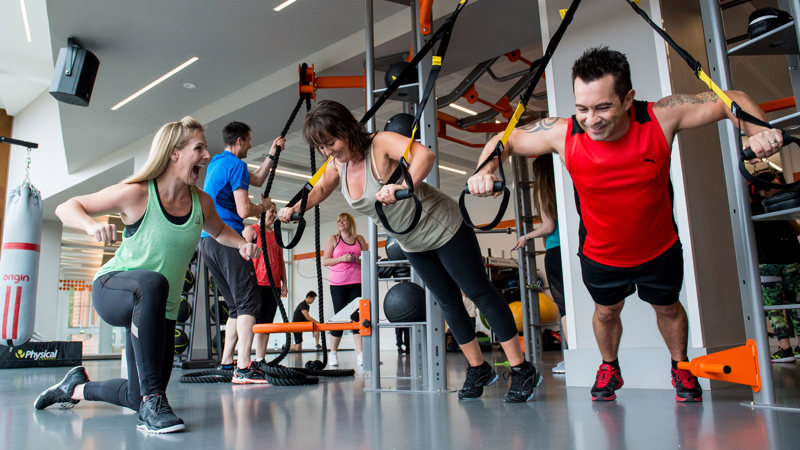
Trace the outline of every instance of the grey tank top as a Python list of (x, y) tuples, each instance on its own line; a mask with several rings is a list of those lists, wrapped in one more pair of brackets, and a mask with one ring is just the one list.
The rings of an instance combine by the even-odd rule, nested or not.
[[(389, 234), (396, 238), (404, 251), (417, 253), (437, 249), (449, 241), (455, 234), (462, 223), (462, 219), (456, 201), (435, 188), (430, 186), (423, 182), (415, 187), (415, 194), (421, 202), (423, 210), (420, 220), (416, 227), (408, 233), (403, 235)], [(347, 185), (347, 163), (343, 164), (340, 173), (341, 193), (352, 209), (373, 219), (376, 223), (380, 223), (375, 208), (375, 195), (385, 183), (376, 180), (370, 167), (374, 165), (371, 146), (365, 156), (365, 189), (360, 199), (355, 200), (350, 197)], [(414, 213), (414, 201), (409, 199), (384, 207), (384, 212), (393, 229), (405, 230), (412, 220)]]

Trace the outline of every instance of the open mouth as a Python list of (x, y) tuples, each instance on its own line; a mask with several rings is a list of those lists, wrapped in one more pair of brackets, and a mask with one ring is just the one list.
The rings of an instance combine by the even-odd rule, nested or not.
[(196, 177), (199, 177), (202, 166), (200, 165), (196, 165), (192, 167), (192, 175)]

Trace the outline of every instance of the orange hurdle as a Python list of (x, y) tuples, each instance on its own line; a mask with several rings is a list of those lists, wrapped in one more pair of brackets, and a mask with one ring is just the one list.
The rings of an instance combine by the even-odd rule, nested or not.
[(741, 384), (750, 385), (754, 392), (759, 392), (761, 388), (760, 372), (758, 366), (756, 345), (754, 339), (748, 339), (746, 345), (695, 358), (688, 362), (678, 362), (678, 369), (689, 370), (694, 376), (725, 381)]
[(292, 322), (269, 324), (257, 324), (252, 327), (254, 333), (276, 333), (299, 332), (331, 331), (350, 330), (358, 330), (362, 336), (371, 336), (370, 306), (369, 300), (363, 298), (359, 300), (359, 314), (360, 322), (340, 323), (321, 323), (319, 324), (311, 322)]

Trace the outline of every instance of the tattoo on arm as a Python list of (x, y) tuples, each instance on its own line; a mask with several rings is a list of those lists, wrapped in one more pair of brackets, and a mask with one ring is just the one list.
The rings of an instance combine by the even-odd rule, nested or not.
[(716, 103), (720, 101), (720, 99), (713, 92), (709, 91), (694, 95), (679, 94), (673, 95), (663, 98), (657, 102), (657, 106), (664, 108), (677, 107), (675, 106), (690, 104), (699, 104)]
[(558, 117), (552, 117), (548, 118), (545, 118), (528, 125), (519, 128), (527, 133), (535, 133), (540, 131), (544, 131), (552, 129), (558, 122)]

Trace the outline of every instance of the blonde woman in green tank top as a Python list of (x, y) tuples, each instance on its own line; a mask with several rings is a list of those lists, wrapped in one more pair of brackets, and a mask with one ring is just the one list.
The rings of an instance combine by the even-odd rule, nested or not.
[(168, 402), (165, 393), (172, 367), (176, 310), (186, 268), (194, 252), (202, 229), (224, 245), (237, 248), (243, 259), (257, 258), (261, 251), (221, 221), (210, 197), (196, 186), (200, 172), (210, 159), (203, 126), (190, 116), (165, 125), (155, 135), (146, 164), (138, 173), (119, 183), (95, 193), (75, 197), (58, 206), (56, 213), (66, 227), (83, 230), (98, 241), (112, 246), (118, 239), (116, 226), (101, 218), (108, 214), (118, 214), (125, 225), (122, 241), (116, 255), (101, 268), (93, 283), (92, 302), (99, 315), (109, 324), (126, 328), (128, 378), (90, 382), (83, 367), (72, 368), (60, 383), (44, 391), (34, 403), (35, 409), (42, 409), (55, 403), (74, 404), (83, 399), (107, 402), (139, 411), (137, 428), (153, 433), (165, 433), (184, 430), (184, 421), (175, 415)]
[[(414, 191), (422, 206), (421, 218), (415, 228), (408, 233), (400, 235), (388, 233), (396, 238), (411, 264), (437, 299), (447, 322), (468, 363), (466, 378), (458, 398), (475, 398), (482, 395), (483, 387), (491, 385), (498, 378), (495, 370), (485, 361), (476, 338), (474, 325), (465, 308), (461, 292), (465, 293), (483, 313), (501, 344), (510, 364), (511, 387), (505, 397), (506, 402), (523, 402), (533, 398), (533, 390), (543, 379), (534, 366), (525, 360), (522, 353), (513, 316), (507, 304), (488, 279), (474, 230), (464, 224), (456, 203), (452, 198), (422, 181), (434, 167), (435, 155), (426, 147), (415, 141), (410, 147), (408, 172), (414, 184)], [(409, 141), (408, 137), (392, 132), (368, 133), (344, 105), (331, 101), (321, 101), (306, 117), (303, 130), (304, 139), (330, 160), (325, 171), (308, 195), (307, 209), (321, 203), (339, 186), (345, 199), (355, 211), (369, 216), (378, 223), (378, 217), (373, 204), (377, 201), (390, 206), (383, 210), (394, 229), (405, 229), (410, 222), (414, 206), (412, 202), (397, 202), (395, 192), (408, 187), (401, 184), (386, 184), (387, 180), (398, 166)], [(278, 217), (284, 223), (289, 222), (292, 214), (300, 210), (298, 206), (281, 208)]]

